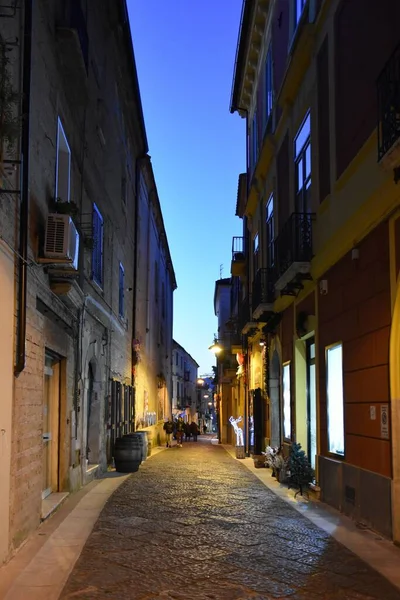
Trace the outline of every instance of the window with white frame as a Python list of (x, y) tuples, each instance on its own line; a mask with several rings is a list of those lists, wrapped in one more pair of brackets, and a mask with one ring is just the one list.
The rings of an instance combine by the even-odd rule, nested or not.
[(124, 285), (125, 277), (124, 272), (124, 268), (121, 262), (119, 264), (119, 316), (123, 318), (124, 316), (124, 290), (125, 292)]
[(266, 208), (266, 221), (267, 255), (267, 264), (270, 269), (274, 266), (275, 258), (275, 254), (274, 247), (275, 249), (274, 240), (274, 198), (272, 193), (267, 201)]
[(343, 386), (343, 361), (342, 344), (338, 343), (326, 348), (327, 387), (328, 446), (328, 451), (337, 455), (344, 456), (344, 409)]
[(296, 182), (296, 212), (303, 213), (311, 212), (311, 195), (310, 191), (311, 187), (311, 119), (309, 111), (298, 131), (294, 141), (294, 151)]
[(70, 149), (61, 121), (58, 117), (57, 142), (56, 172), (55, 201), (70, 202), (70, 177), (71, 155)]
[(273, 101), (273, 81), (272, 58), (272, 50), (271, 44), (267, 53), (265, 64), (265, 124), (267, 124), (270, 115), (272, 111)]
[(307, 2), (307, 0), (293, 0), (294, 4), (294, 18), (295, 28), (296, 28), (300, 20)]
[(283, 365), (283, 421), (284, 439), (291, 439), (291, 425), (292, 427), (291, 418), (291, 381), (290, 366), (290, 362)]
[(253, 242), (253, 277), (256, 274), (259, 267), (259, 235), (258, 233), (254, 235)]
[(92, 255), (92, 278), (101, 288), (103, 284), (103, 258), (104, 236), (104, 223), (103, 218), (96, 204), (93, 204), (92, 227), (93, 225), (93, 239), (94, 241)]

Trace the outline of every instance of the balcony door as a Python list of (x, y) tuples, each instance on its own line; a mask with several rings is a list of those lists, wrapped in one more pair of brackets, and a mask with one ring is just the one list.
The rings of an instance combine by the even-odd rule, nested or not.
[(308, 448), (307, 453), (312, 467), (315, 468), (317, 449), (317, 426), (316, 403), (316, 376), (315, 353), (315, 342), (314, 338), (311, 338), (306, 341), (306, 358), (307, 380), (307, 434)]
[(304, 214), (311, 212), (311, 130), (310, 113), (308, 113), (303, 122), (295, 138), (294, 147), (296, 186), (296, 191), (295, 212)]

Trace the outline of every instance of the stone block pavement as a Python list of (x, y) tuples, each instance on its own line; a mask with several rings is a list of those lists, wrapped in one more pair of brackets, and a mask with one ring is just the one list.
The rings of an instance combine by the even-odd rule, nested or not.
[(124, 482), (107, 502), (60, 596), (61, 600), (259, 600), (288, 599), (292, 600), (361, 599), (400, 600), (400, 591), (355, 555), (277, 496), (243, 465), (228, 454), (221, 446), (191, 442), (162, 452), (145, 462), (140, 469)]

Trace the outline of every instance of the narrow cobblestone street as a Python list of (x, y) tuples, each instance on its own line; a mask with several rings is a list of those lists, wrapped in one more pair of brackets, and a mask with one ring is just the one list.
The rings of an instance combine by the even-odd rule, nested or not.
[(60, 597), (64, 600), (122, 600), (183, 599), (210, 600), (261, 600), (287, 598), (292, 600), (355, 599), (400, 600), (400, 592), (380, 575), (269, 490), (250, 472), (221, 447), (202, 441), (163, 451), (150, 459), (117, 490), (107, 503)]

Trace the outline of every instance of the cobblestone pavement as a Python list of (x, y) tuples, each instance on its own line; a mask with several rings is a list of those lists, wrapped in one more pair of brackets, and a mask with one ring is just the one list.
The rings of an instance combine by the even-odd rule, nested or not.
[(358, 599), (400, 600), (400, 592), (357, 557), (275, 495), (238, 461), (232, 458), (220, 447), (203, 442), (192, 442), (160, 453), (149, 460), (118, 489), (107, 503), (61, 595), (62, 600), (157, 600), (248, 600), (289, 599), (293, 600)]

